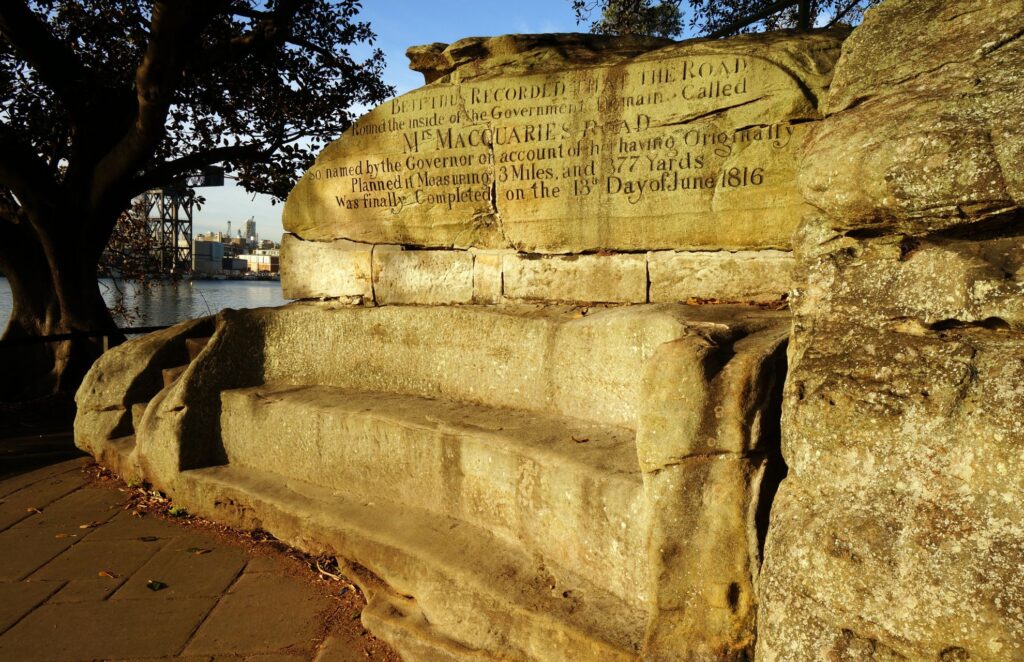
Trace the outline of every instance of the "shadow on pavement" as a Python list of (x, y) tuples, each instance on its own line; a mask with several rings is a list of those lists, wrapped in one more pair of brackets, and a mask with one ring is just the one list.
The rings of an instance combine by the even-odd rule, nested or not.
[(0, 403), (0, 480), (85, 455), (73, 445), (73, 425), (76, 407), (70, 396), (56, 396), (22, 403)]

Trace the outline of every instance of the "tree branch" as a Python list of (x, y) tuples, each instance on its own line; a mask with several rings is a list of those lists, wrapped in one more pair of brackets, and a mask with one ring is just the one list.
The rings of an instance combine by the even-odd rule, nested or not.
[(82, 109), (82, 92), (93, 78), (92, 74), (75, 54), (73, 50), (54, 36), (44, 22), (22, 2), (0, 1), (0, 33), (14, 48), (38, 73), (42, 82), (56, 93), (74, 117)]
[(29, 145), (22, 141), (15, 131), (5, 124), (0, 124), (0, 184), (8, 189), (20, 201), (21, 205), (29, 209), (42, 209), (50, 206), (59, 198), (56, 184), (47, 165)]
[(216, 66), (225, 62), (241, 60), (246, 56), (267, 47), (288, 41), (291, 35), (291, 28), (295, 17), (307, 0), (284, 0), (271, 12), (263, 12), (239, 5), (231, 7), (230, 12), (253, 19), (256, 23), (251, 30), (220, 45), (204, 52), (200, 60), (202, 67)]
[(136, 71), (135, 85), (137, 110), (134, 123), (127, 132), (96, 165), (90, 202), (95, 206), (121, 181), (133, 175), (151, 155), (166, 134), (166, 119), (176, 87), (180, 81), (185, 61), (194, 51), (203, 30), (223, 3), (209, 1), (159, 0), (153, 5), (149, 43), (142, 61)]
[(826, 29), (834, 26), (863, 0), (853, 0), (834, 16), (832, 20), (825, 26)]
[(10, 223), (18, 223), (21, 219), (21, 207), (17, 202), (10, 190), (0, 186), (0, 219)]
[(169, 184), (177, 177), (203, 167), (226, 161), (244, 159), (248, 160), (262, 157), (273, 151), (274, 147), (262, 147), (254, 143), (227, 146), (190, 154), (172, 161), (165, 162), (132, 180), (129, 186), (132, 197), (147, 190)]
[(12, 259), (12, 253), (21, 250), (24, 238), (26, 220), (20, 207), (9, 190), (0, 186), (0, 273), (8, 275)]
[(314, 43), (305, 39), (301, 39), (292, 37), (289, 37), (283, 40), (290, 44), (304, 48), (320, 55), (330, 64), (335, 65), (340, 62), (338, 56), (329, 49)]
[(731, 35), (748, 26), (764, 19), (784, 9), (798, 4), (801, 0), (777, 0), (777, 1), (756, 12), (736, 20), (726, 26), (715, 31), (709, 34), (707, 38), (718, 38)]

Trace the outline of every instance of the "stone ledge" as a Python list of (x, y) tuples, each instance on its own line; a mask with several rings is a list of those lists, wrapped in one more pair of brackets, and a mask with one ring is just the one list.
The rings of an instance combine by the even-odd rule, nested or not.
[(781, 250), (692, 252), (670, 251), (552, 256), (537, 256), (507, 251), (411, 249), (395, 245), (368, 245), (347, 241), (321, 242), (305, 241), (285, 235), (282, 281), (285, 297), (296, 299), (330, 298), (369, 304), (496, 304), (518, 302), (603, 303), (671, 303), (691, 300), (762, 304), (783, 301), (790, 288), (793, 254)]
[(532, 257), (520, 254), (504, 255), (502, 260), (503, 294), (508, 299), (535, 301), (559, 301), (621, 303), (645, 303), (647, 295), (647, 274), (646, 257), (642, 254), (588, 255)]
[(373, 278), (375, 298), (378, 304), (452, 304), (471, 303), (473, 299), (473, 256), (465, 251), (435, 250), (379, 250), (375, 247), (373, 257)]
[(372, 246), (344, 240), (325, 242), (304, 241), (292, 234), (285, 234), (282, 239), (281, 280), (283, 296), (289, 299), (360, 297), (364, 301), (373, 301), (373, 290), (371, 268)]
[(734, 302), (768, 303), (783, 300), (791, 285), (791, 273), (794, 261), (791, 252), (766, 250), (764, 251), (720, 252), (679, 252), (669, 251), (648, 253), (648, 263), (650, 284), (649, 299), (652, 303), (679, 302), (693, 299)]

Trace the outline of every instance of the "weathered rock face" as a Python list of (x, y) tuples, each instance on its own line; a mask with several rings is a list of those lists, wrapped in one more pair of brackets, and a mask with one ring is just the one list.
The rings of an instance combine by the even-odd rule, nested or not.
[[(285, 292), (291, 298), (340, 298), (362, 303), (463, 303), (472, 301), (645, 302), (696, 298), (738, 302), (780, 300), (789, 287), (788, 269), (778, 269), (777, 250), (789, 251), (791, 235), (807, 207), (795, 183), (800, 147), (817, 119), (845, 30), (807, 34), (779, 33), (712, 41), (667, 42), (659, 40), (571, 35), (508, 36), (409, 49), (413, 67), (423, 71), (429, 83), (368, 113), (323, 152), (290, 195), (284, 211), (285, 229), (294, 235), (286, 255)], [(718, 274), (694, 286), (643, 281), (622, 289), (608, 278), (626, 265), (646, 273), (649, 264), (663, 264), (682, 252), (690, 270)], [(473, 292), (471, 281), (455, 296), (443, 278), (460, 278), (449, 266), (471, 273), (477, 260), (497, 254), (507, 290)], [(372, 247), (443, 250), (456, 255), (397, 258)], [(591, 256), (571, 265), (555, 260), (523, 263), (523, 256), (581, 254)], [(340, 241), (364, 244), (373, 266), (365, 269), (365, 252), (338, 249)], [(379, 301), (376, 276), (390, 273), (389, 297)], [(568, 271), (587, 286), (557, 287)], [(406, 278), (394, 270), (400, 260), (416, 273)], [(314, 262), (329, 270), (323, 279), (311, 275)], [(760, 269), (761, 252), (771, 266)], [(378, 255), (391, 265), (378, 269)]]
[(774, 502), (761, 579), (757, 658), (765, 660), (1024, 660), (1024, 388), (1024, 216), (1021, 211), (1021, 101), (1024, 97), (1024, 3), (889, 0), (870, 12), (846, 43), (825, 105), (828, 115), (809, 140), (799, 178), (807, 200), (818, 209), (798, 231), (794, 329), (783, 413), (783, 451), (790, 471)]
[(815, 133), (799, 176), (808, 202), (826, 213), (834, 229), (916, 234), (969, 224), (1019, 208), (1024, 198), (1024, 136), (1019, 128), (1021, 46), (1017, 34), (1024, 6), (1019, 0), (979, 2), (887, 2), (876, 8), (847, 42), (825, 105), (829, 119)]

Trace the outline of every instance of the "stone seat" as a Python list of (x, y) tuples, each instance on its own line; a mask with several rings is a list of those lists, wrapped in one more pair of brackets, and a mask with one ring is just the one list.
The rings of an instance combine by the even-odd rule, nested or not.
[(80, 392), (75, 441), (123, 472), (149, 481), (196, 514), (261, 529), (304, 549), (351, 559), (385, 582), (363, 619), (414, 659), (476, 659), (466, 648), (484, 649), (502, 659), (654, 659), (656, 650), (677, 650), (670, 659), (733, 659), (749, 647), (760, 528), (776, 481), (778, 407), (788, 315), (744, 306), (647, 305), (624, 308), (399, 306), (349, 308), (302, 304), (276, 309), (225, 311), (217, 317), (209, 342), (177, 378), (165, 386), (160, 371), (181, 364), (180, 352), (166, 349), (207, 330), (185, 326), (164, 336), (119, 348), (104, 358)]
[(645, 590), (643, 486), (633, 430), (556, 415), (399, 394), (360, 391), (323, 385), (266, 385), (221, 393), (221, 436), (230, 466), (246, 467), (312, 483), (362, 501), (388, 500), (478, 526), (576, 573), (624, 600), (641, 605)]

